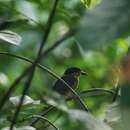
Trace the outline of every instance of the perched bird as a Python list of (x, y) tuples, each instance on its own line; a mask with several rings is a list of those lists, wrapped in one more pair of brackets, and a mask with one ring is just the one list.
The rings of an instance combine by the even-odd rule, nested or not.
[[(74, 67), (70, 67), (72, 68), (67, 68), (64, 73), (62, 77), (60, 78), (63, 79), (72, 89), (76, 90), (74, 89), (77, 89), (79, 81), (80, 74), (81, 75), (86, 75), (86, 72), (82, 71), (80, 68)], [(66, 97), (69, 97), (67, 96), (71, 95), (71, 91), (70, 90), (61, 80), (57, 80), (53, 87), (53, 90)]]
[[(86, 72), (82, 71), (80, 68), (74, 67), (70, 67), (72, 68), (67, 68), (64, 73), (62, 77), (60, 78), (62, 79), (73, 89), (75, 90), (78, 86), (79, 80), (80, 75), (86, 75)], [(57, 80), (53, 87), (52, 88), (53, 90), (66, 97), (67, 99), (70, 95), (71, 97), (71, 92), (69, 88), (60, 80)], [(41, 114), (39, 115), (44, 116), (49, 112), (55, 108), (52, 106), (48, 106), (47, 110), (46, 108), (45, 111)], [(35, 119), (29, 124), (32, 126), (36, 124), (39, 120), (39, 118)]]

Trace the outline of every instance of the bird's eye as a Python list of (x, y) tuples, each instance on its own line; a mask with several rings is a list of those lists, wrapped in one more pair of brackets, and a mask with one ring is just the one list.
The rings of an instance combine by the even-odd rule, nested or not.
[(80, 72), (75, 72), (75, 76), (79, 76), (80, 74)]

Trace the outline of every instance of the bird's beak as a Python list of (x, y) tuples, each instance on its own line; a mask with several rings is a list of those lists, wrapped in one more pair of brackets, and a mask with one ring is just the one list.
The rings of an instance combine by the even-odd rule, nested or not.
[(88, 74), (84, 71), (81, 71), (81, 75), (86, 75)]

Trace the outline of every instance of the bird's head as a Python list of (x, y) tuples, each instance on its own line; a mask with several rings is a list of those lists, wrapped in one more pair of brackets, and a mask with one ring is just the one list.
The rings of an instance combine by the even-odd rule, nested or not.
[(75, 77), (79, 77), (81, 75), (86, 75), (88, 74), (80, 69), (81, 68), (75, 67), (69, 67), (71, 68), (67, 68), (64, 73), (64, 75), (71, 75)]

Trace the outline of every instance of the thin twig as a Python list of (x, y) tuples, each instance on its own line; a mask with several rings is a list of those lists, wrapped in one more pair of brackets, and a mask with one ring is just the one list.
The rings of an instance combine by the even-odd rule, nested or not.
[[(87, 96), (85, 97), (96, 95), (100, 96), (98, 95), (104, 95), (109, 94), (113, 96), (114, 94), (115, 96), (115, 91), (107, 89), (101, 88), (94, 88), (90, 89), (82, 91), (79, 93), (80, 97), (84, 97)], [(65, 100), (69, 101), (76, 98), (74, 95), (73, 97), (71, 97)], [(36, 119), (34, 119), (38, 121), (36, 122), (34, 122), (33, 125), (30, 126), (32, 126), (36, 125), (34, 124), (36, 123), (40, 120)], [(44, 111), (44, 116), (50, 112), (52, 110), (48, 111), (47, 112), (46, 114)], [(45, 127), (43, 128), (46, 128), (50, 126), (49, 124)], [(118, 93), (117, 97), (121, 96), (119, 94)], [(53, 120), (53, 124), (56, 120), (57, 122), (58, 117), (54, 122)]]
[[(93, 88), (91, 89), (85, 90), (79, 93), (80, 96), (82, 97), (87, 96), (88, 97), (90, 92), (90, 94), (94, 94), (93, 93), (99, 94), (100, 91), (103, 95), (103, 93), (106, 94), (107, 93), (113, 95), (116, 93), (114, 91), (102, 88)], [(43, 116), (47, 115), (51, 110), (53, 110), (54, 107), (52, 105), (52, 109), (51, 107), (49, 107), (46, 109), (44, 110), (46, 111), (41, 112), (43, 113), (39, 115)], [(34, 126), (39, 120), (38, 118), (36, 119), (30, 123), (30, 126)], [(71, 97), (65, 100), (69, 101), (73, 99), (76, 99), (77, 97), (75, 95)], [(120, 96), (119, 94), (118, 96)]]
[[(73, 36), (74, 32), (74, 31), (70, 31), (66, 33), (63, 37), (58, 40), (49, 48), (44, 52), (43, 51), (41, 58), (42, 56), (42, 58), (46, 55), (51, 51), (57, 47), (59, 45), (65, 40), (68, 40), (66, 39), (70, 37)], [(1, 100), (0, 105), (0, 110), (1, 110), (9, 96), (13, 90), (14, 90), (16, 85), (21, 81), (19, 80), (23, 80), (21, 79), (28, 73), (24, 74), (22, 73), (11, 86), (12, 86), (7, 92), (4, 97), (7, 97), (3, 99), (5, 100)], [(3, 54), (17, 58), (27, 61), (33, 64), (33, 61), (32, 61), (25, 57), (19, 56), (12, 54), (11, 54), (7, 52), (1, 52), (0, 54)], [(44, 68), (42, 67), (41, 67), (40, 63), (38, 66), (41, 68)], [(29, 66), (25, 71), (25, 73), (28, 68), (29, 70)], [(17, 83), (17, 84), (15, 83), (16, 81)], [(12, 91), (10, 91), (11, 89)], [(8, 94), (9, 92), (10, 94)]]
[(10, 130), (13, 130), (13, 128), (16, 123), (16, 121), (20, 111), (24, 98), (25, 95), (28, 91), (30, 87), (31, 83), (32, 80), (35, 72), (36, 65), (41, 59), (41, 55), (44, 45), (45, 45), (51, 30), (52, 25), (54, 16), (55, 16), (56, 9), (58, 2), (58, 0), (55, 0), (50, 14), (49, 17), (47, 24), (47, 28), (46, 29), (41, 43), (40, 46), (36, 59), (32, 65), (30, 69), (30, 73), (28, 78), (26, 82), (25, 83), (24, 90), (23, 88), (22, 96), (21, 96), (19, 104), (14, 114), (12, 122), (10, 128)]
[(22, 104), (23, 103), (25, 94), (28, 92), (30, 84), (32, 80), (33, 76), (32, 76), (34, 73), (35, 72), (31, 70), (34, 68), (30, 68), (30, 73), (31, 77), (30, 75), (29, 77), (25, 83), (24, 89), (23, 89), (21, 98), (20, 99), (18, 106), (16, 109), (16, 110), (13, 116), (12, 122), (10, 126), (10, 130), (13, 130), (13, 128), (16, 123), (17, 118), (19, 114)]
[[(29, 69), (28, 67), (27, 69), (25, 69), (22, 73), (13, 83), (9, 88), (7, 92), (6, 91), (6, 95), (5, 93), (2, 99), (1, 98), (0, 106), (0, 110), (2, 109), (5, 104), (5, 103), (8, 99), (12, 93), (13, 91), (21, 80), (24, 78), (22, 77), (26, 77), (24, 76), (28, 73)], [(2, 111), (0, 111), (1, 114)]]
[[(84, 110), (88, 111), (88, 109), (81, 99), (80, 98), (80, 97), (68, 84), (62, 79), (57, 75), (55, 74), (44, 66), (39, 65), (41, 64), (35, 64), (46, 71), (52, 75), (56, 78), (58, 79), (66, 85), (70, 90), (77, 98), (77, 100), (78, 98), (80, 102), (84, 108)], [(15, 55), (14, 54), (4, 53), (5, 54), (16, 57), (17, 58), (27, 61), (31, 63), (33, 63), (33, 61), (32, 61), (27, 58)], [(4, 54), (2, 53), (0, 53), (0, 54)]]
[[(116, 92), (112, 90), (101, 88), (93, 88), (91, 89), (85, 90), (79, 93), (80, 98), (81, 97), (88, 96), (86, 97), (90, 96), (99, 95), (103, 95), (107, 93), (112, 95), (113, 97), (116, 93)], [(73, 96), (68, 98), (67, 101), (74, 99), (78, 99), (77, 98), (74, 94)], [(116, 97), (120, 97), (120, 96), (118, 93)]]
[(112, 102), (115, 102), (118, 96), (118, 95), (120, 88), (118, 85), (116, 89), (115, 87), (115, 94), (113, 95)]
[[(49, 106), (39, 115), (41, 116), (45, 116), (46, 115), (56, 107), (50, 106)], [(35, 119), (28, 125), (33, 126), (40, 120), (37, 118)]]
[(40, 48), (38, 52), (38, 56), (39, 60), (37, 61), (40, 61), (41, 57), (42, 59), (41, 54), (43, 49), (46, 43), (46, 41), (47, 41), (52, 27), (53, 21), (54, 15), (55, 17), (56, 9), (57, 5), (59, 0), (55, 0), (54, 3), (53, 7), (49, 16), (45, 30), (42, 41), (40, 45)]
[(95, 93), (96, 95), (100, 92), (101, 93), (108, 93), (112, 95), (116, 94), (115, 93), (114, 91), (102, 88), (93, 88), (91, 89), (85, 90), (79, 93), (81, 94), (78, 95), (82, 96), (90, 93)]
[[(52, 121), (53, 124), (61, 117), (62, 113), (63, 112), (59, 112), (55, 119), (55, 120)], [(44, 126), (44, 129), (48, 128), (50, 125), (51, 124), (48, 124)]]
[[(5, 102), (6, 102), (13, 91), (17, 85), (23, 78), (28, 72), (27, 71), (26, 73), (27, 69), (31, 68), (29, 66), (25, 71), (25, 72), (23, 72), (14, 82), (6, 93), (3, 97), (0, 103), (0, 109), (1, 111), (2, 107), (4, 107)], [(42, 58), (48, 54), (50, 52), (66, 40), (72, 36), (74, 36), (70, 34), (74, 34), (73, 33), (69, 31), (70, 32), (68, 32), (61, 38), (55, 42), (52, 46), (42, 53)], [(0, 54), (9, 56), (20, 59), (20, 60), (24, 60), (25, 61), (33, 64), (35, 62), (31, 60), (30, 59), (23, 56), (19, 56), (11, 53), (5, 52), (0, 52)], [(45, 67), (39, 64), (37, 64), (38, 67), (44, 70), (44, 69), (47, 70), (49, 70), (46, 72), (50, 72), (49, 71), (50, 70)]]
[(59, 128), (58, 128), (50, 121), (46, 118), (42, 116), (36, 115), (31, 116), (34, 118), (37, 118), (42, 119), (46, 121), (57, 130), (59, 130)]
[(38, 118), (39, 120), (43, 119), (41, 120), (46, 121), (57, 130), (59, 130), (53, 123), (43, 116), (39, 115), (34, 115), (30, 116), (22, 120), (27, 120), (31, 118)]
[[(84, 104), (78, 95), (73, 89), (69, 87), (69, 85), (66, 84), (65, 82), (62, 80), (62, 82), (64, 82), (66, 84), (66, 86), (68, 86), (68, 88), (70, 88), (71, 91), (73, 92), (73, 94), (76, 94), (81, 104), (83, 105), (84, 107), (88, 111), (88, 109), (86, 108), (85, 104)], [(33, 68), (32, 70), (34, 70)], [(33, 73), (31, 73), (33, 75)], [(30, 82), (30, 80), (28, 80)], [(45, 41), (47, 40), (47, 39)], [(44, 46), (44, 45), (43, 45)], [(42, 49), (41, 50), (42, 50)], [(40, 54), (40, 53), (39, 53)], [(35, 65), (34, 65), (35, 66)], [(35, 67), (34, 67), (35, 68)], [(31, 78), (30, 78), (31, 79)]]
[[(39, 64), (36, 65), (39, 67), (50, 74), (57, 79), (62, 80), (60, 81), (64, 83), (66, 84), (64, 85), (67, 85), (68, 87), (67, 83), (64, 82), (66, 81), (63, 80), (57, 75), (47, 68), (46, 67)], [(16, 55), (6, 52), (0, 52), (0, 54), (4, 54), (10, 56), (23, 60), (24, 60), (30, 63), (32, 63), (34, 62), (29, 59), (25, 57)], [(73, 89), (73, 91), (74, 91), (74, 90)], [(76, 97), (76, 96), (75, 95), (75, 97)]]
[(120, 88), (118, 85), (119, 83), (119, 78), (117, 76), (116, 82), (114, 87), (115, 93), (113, 96), (112, 101), (113, 102), (115, 102), (118, 96), (118, 95)]
[(75, 29), (73, 29), (69, 31), (65, 34), (58, 40), (49, 48), (41, 54), (41, 56), (42, 58), (48, 54), (48, 52), (50, 52), (56, 48), (58, 46), (64, 41), (71, 37), (75, 34)]

